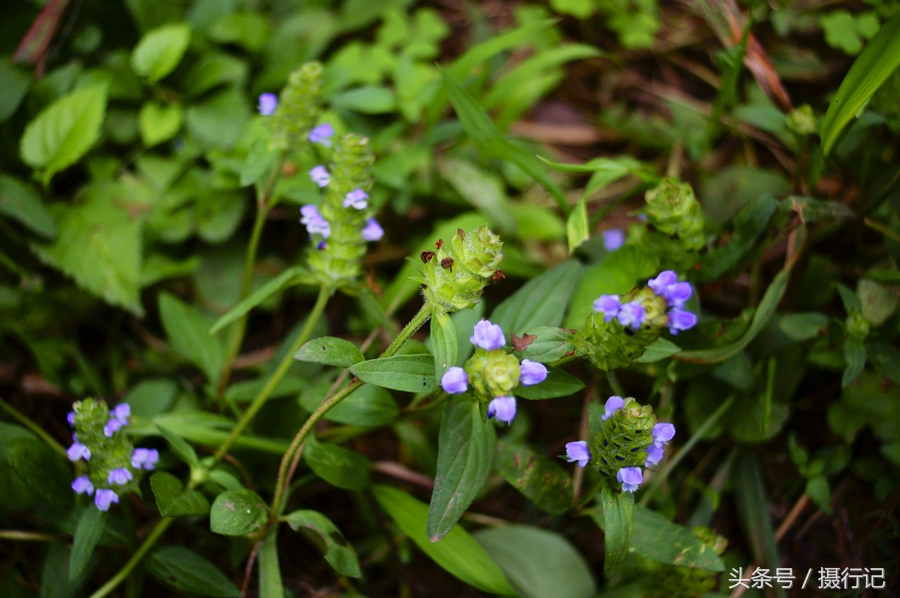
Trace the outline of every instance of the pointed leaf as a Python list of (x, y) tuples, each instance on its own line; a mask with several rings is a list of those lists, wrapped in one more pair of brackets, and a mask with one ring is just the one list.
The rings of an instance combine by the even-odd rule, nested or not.
[(589, 224), (585, 199), (583, 196), (569, 215), (566, 226), (568, 245), (568, 250), (570, 255), (582, 244), (589, 239), (590, 235)]
[(530, 280), (517, 291), (497, 306), (489, 319), (493, 323), (501, 326), (504, 333), (521, 335), (526, 331), (537, 326), (557, 326), (561, 324), (567, 307), (572, 297), (572, 289), (576, 287), (584, 270), (577, 260), (569, 260)]
[(325, 546), (324, 558), (339, 574), (352, 577), (362, 577), (356, 553), (352, 546), (333, 522), (321, 513), (311, 510), (298, 510), (284, 516), (283, 520), (287, 522), (293, 530), (298, 531), (301, 527), (310, 530), (320, 538)]
[(677, 345), (663, 338), (659, 338), (648, 346), (643, 355), (634, 361), (641, 363), (654, 363), (673, 356), (681, 350)]
[(18, 220), (34, 232), (46, 238), (54, 238), (57, 233), (57, 226), (51, 213), (47, 210), (38, 194), (29, 186), (11, 177), (4, 175), (0, 175), (0, 215), (7, 216)]
[(512, 390), (516, 396), (531, 400), (541, 400), (554, 398), (571, 396), (585, 387), (584, 383), (580, 380), (562, 370), (550, 367), (548, 370), (548, 375), (545, 380), (537, 384), (530, 386), (519, 385)]
[(175, 476), (166, 472), (160, 471), (153, 474), (150, 478), (150, 484), (160, 514), (165, 517), (196, 516), (206, 515), (210, 510), (210, 503), (203, 494), (196, 490), (189, 490), (185, 492), (182, 482)]
[(544, 455), (536, 452), (526, 446), (500, 440), (496, 445), (494, 468), (499, 474), (539, 508), (553, 515), (560, 515), (572, 508), (573, 499), (572, 480), (558, 463)]
[(147, 78), (148, 82), (152, 84), (156, 82), (172, 72), (181, 60), (189, 44), (191, 35), (190, 27), (184, 23), (165, 25), (145, 34), (133, 51), (131, 62), (133, 70), (139, 75)]
[(267, 522), (267, 512), (266, 503), (253, 491), (246, 489), (225, 491), (217, 496), (210, 510), (210, 529), (215, 533), (230, 536), (242, 536), (260, 530)]
[(145, 560), (147, 570), (159, 580), (178, 589), (207, 596), (224, 597), (235, 597), (239, 595), (239, 590), (216, 566), (196, 553), (184, 547), (172, 545), (167, 545), (157, 549)]
[(91, 506), (83, 511), (74, 535), (72, 551), (70, 555), (68, 571), (69, 582), (73, 582), (81, 576), (87, 568), (95, 548), (103, 533), (107, 517), (107, 513)]
[(429, 392), (433, 387), (435, 380), (434, 359), (429, 355), (421, 354), (401, 355), (364, 361), (349, 367), (350, 372), (364, 382), (391, 389), (409, 392)]
[(209, 325), (206, 319), (194, 306), (184, 303), (167, 293), (161, 293), (159, 297), (160, 316), (173, 350), (180, 356), (194, 364), (202, 370), (210, 382), (215, 384), (219, 379), (224, 358), (224, 346), (219, 338), (208, 334)]
[(335, 486), (350, 490), (361, 490), (370, 484), (370, 476), (371, 464), (364, 456), (351, 450), (330, 443), (321, 443), (315, 439), (314, 435), (310, 435), (306, 441), (303, 453), (303, 458), (315, 474)]
[(243, 299), (217, 321), (210, 330), (209, 334), (214, 334), (247, 314), (251, 310), (282, 290), (297, 283), (305, 277), (309, 272), (304, 268), (297, 266), (286, 270)]
[(334, 337), (326, 336), (306, 342), (292, 357), (299, 361), (317, 363), (345, 368), (350, 367), (365, 360), (364, 356), (354, 344), (346, 340)]
[(612, 489), (610, 485), (606, 484), (601, 492), (600, 501), (603, 509), (605, 528), (605, 543), (604, 577), (610, 579), (615, 575), (628, 550), (632, 534), (633, 492), (618, 492)]
[(457, 331), (450, 317), (445, 313), (435, 313), (431, 317), (431, 334), (432, 352), (434, 356), (434, 364), (435, 380), (440, 380), (446, 371), (457, 363), (459, 348)]

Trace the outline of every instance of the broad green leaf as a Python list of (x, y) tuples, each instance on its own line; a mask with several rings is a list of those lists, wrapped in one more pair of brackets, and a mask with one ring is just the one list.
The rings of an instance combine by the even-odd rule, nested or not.
[(176, 104), (163, 105), (155, 102), (148, 102), (142, 107), (138, 117), (139, 121), (139, 129), (142, 141), (145, 147), (151, 147), (174, 137), (182, 126), (183, 120), (183, 111), (180, 105)]
[(818, 507), (827, 513), (831, 513), (831, 493), (827, 478), (823, 475), (818, 475), (808, 480), (806, 486), (806, 492)]
[(842, 130), (863, 108), (866, 103), (878, 89), (900, 65), (900, 14), (895, 14), (881, 29), (855, 61), (832, 99), (822, 124), (820, 133), (824, 152), (828, 154), (834, 146)]
[(589, 224), (585, 199), (583, 196), (569, 215), (566, 226), (568, 246), (568, 250), (570, 255), (582, 244), (589, 239), (590, 235)]
[(846, 367), (842, 376), (842, 388), (845, 388), (858, 378), (864, 368), (867, 354), (865, 345), (860, 341), (848, 337), (843, 344), (843, 351)]
[(0, 174), (0, 215), (15, 218), (34, 232), (46, 238), (51, 239), (57, 235), (57, 227), (52, 215), (45, 207), (39, 195), (27, 185), (11, 177)]
[(233, 12), (223, 16), (210, 25), (208, 33), (211, 38), (221, 43), (234, 43), (239, 44), (251, 51), (260, 51), (271, 38), (272, 32), (268, 21), (264, 15), (253, 12)]
[(165, 437), (172, 449), (182, 460), (193, 468), (199, 467), (200, 463), (195, 451), (192, 446), (185, 441), (181, 436), (163, 425), (156, 423), (155, 427), (158, 429), (161, 434)]
[(807, 313), (796, 313), (783, 315), (779, 321), (779, 327), (782, 332), (789, 337), (795, 340), (802, 341), (808, 340), (818, 335), (821, 330), (828, 324), (828, 317), (824, 314), (816, 312), (809, 312)]
[(284, 598), (285, 594), (278, 561), (277, 542), (277, 526), (271, 529), (263, 540), (259, 552), (259, 592), (260, 598)]
[[(70, 551), (64, 543), (51, 542), (41, 570), (40, 596), (50, 598), (74, 598), (80, 595), (82, 590), (96, 566), (89, 566), (78, 579), (70, 581), (67, 572), (67, 561), (71, 559)], [(4, 598), (30, 598), (38, 594), (30, 592), (25, 592), (13, 575), (6, 575), (6, 579), (10, 580), (13, 590), (10, 594), (5, 587), (0, 586)]]
[(303, 457), (307, 464), (314, 473), (334, 486), (350, 490), (361, 490), (370, 484), (370, 476), (371, 464), (364, 456), (351, 450), (333, 444), (321, 443), (312, 434), (307, 438), (303, 452)]
[(512, 525), (503, 527), (485, 528), (473, 534), (476, 540), (496, 562), (514, 587), (523, 598), (593, 598), (597, 592), (595, 581), (585, 560), (563, 536), (555, 532), (528, 525)]
[(444, 409), (439, 436), (439, 446), (435, 484), (428, 512), (427, 534), (430, 542), (437, 542), (446, 536), (481, 490), (491, 470), (496, 437), (492, 422), (483, 422), (478, 403), (464, 396), (453, 398)]
[(724, 571), (724, 563), (714, 552), (684, 527), (668, 520), (661, 515), (640, 505), (635, 505), (633, 512), (633, 529), (630, 547), (636, 554), (657, 562), (676, 566), (696, 568), (714, 572)]
[(479, 149), (487, 154), (502, 160), (508, 160), (520, 168), (544, 187), (556, 200), (561, 210), (568, 215), (571, 209), (561, 189), (549, 177), (540, 161), (533, 155), (513, 144), (501, 134), (485, 112), (475, 102), (447, 73), (441, 70), (442, 77), (451, 102), (463, 127)]
[(516, 222), (510, 210), (510, 202), (506, 194), (504, 181), (498, 176), (480, 168), (465, 160), (448, 158), (438, 162), (440, 173), (453, 189), (474, 207), (484, 214), (502, 233), (511, 234), (516, 231)]
[(716, 280), (737, 266), (763, 236), (778, 209), (779, 203), (767, 193), (747, 205), (734, 217), (732, 224), (733, 231), (731, 238), (727, 244), (712, 249), (703, 257), (697, 282), (701, 283)]
[(69, 581), (73, 582), (85, 572), (95, 548), (103, 533), (107, 518), (107, 512), (90, 507), (83, 511), (74, 535), (72, 550), (69, 561), (68, 572)]
[(239, 595), (239, 590), (216, 566), (196, 553), (182, 546), (166, 545), (156, 549), (145, 561), (147, 570), (155, 577), (161, 581), (178, 589), (207, 596), (224, 597), (235, 597)]
[(178, 384), (171, 380), (165, 379), (147, 379), (140, 382), (130, 389), (121, 401), (130, 405), (132, 415), (143, 418), (150, 419), (168, 410), (174, 402), (179, 390)]
[(865, 278), (859, 278), (856, 291), (860, 301), (862, 315), (874, 326), (879, 326), (886, 322), (896, 310), (900, 299), (895, 293), (875, 281)]
[(627, 552), (632, 537), (633, 493), (624, 491), (618, 492), (612, 489), (610, 484), (605, 484), (601, 492), (600, 501), (603, 510), (605, 535), (604, 542), (605, 547), (604, 570), (604, 577), (610, 580), (616, 573)]
[(226, 88), (222, 91), (214, 94), (187, 108), (185, 115), (185, 120), (188, 131), (202, 146), (217, 149), (231, 149), (240, 139), (252, 117), (250, 107), (245, 96), (237, 88)]
[[(389, 392), (383, 388), (369, 384), (365, 384), (355, 390), (324, 414), (325, 420), (351, 425), (370, 427), (376, 427), (386, 425), (395, 420), (399, 413), (399, 409), (395, 401)], [(327, 391), (330, 387), (330, 383), (320, 392), (302, 392), (300, 401), (303, 408), (310, 412), (315, 411), (326, 397)]]
[(457, 331), (450, 317), (445, 312), (436, 313), (431, 316), (431, 336), (432, 352), (434, 356), (434, 364), (435, 380), (440, 380), (449, 367), (456, 365), (459, 349)]
[(200, 368), (211, 383), (215, 384), (219, 379), (224, 358), (224, 346), (219, 338), (208, 334), (209, 324), (204, 316), (193, 306), (185, 303), (167, 293), (161, 293), (159, 297), (160, 316), (171, 346), (175, 353)]
[(182, 23), (164, 25), (145, 34), (133, 51), (131, 62), (132, 68), (137, 74), (146, 78), (152, 85), (173, 71), (181, 60), (190, 42), (191, 32), (189, 25)]
[(354, 344), (346, 340), (328, 336), (306, 342), (292, 357), (299, 361), (317, 363), (344, 368), (348, 368), (365, 360), (364, 356)]
[(71, 503), (73, 494), (69, 485), (72, 479), (71, 468), (64, 458), (49, 447), (45, 442), (32, 437), (18, 436), (6, 439), (0, 439), (0, 456), (5, 463), (32, 492), (54, 507), (61, 507)]
[(339, 574), (351, 577), (362, 577), (356, 553), (352, 546), (333, 522), (321, 513), (311, 510), (299, 510), (285, 515), (282, 519), (287, 522), (294, 531), (299, 531), (303, 528), (318, 536), (324, 545), (324, 558)]
[(406, 535), (424, 552), (442, 568), (469, 585), (486, 592), (503, 596), (517, 596), (516, 591), (512, 588), (501, 570), (480, 545), (460, 526), (454, 527), (440, 542), (432, 543), (429, 539), (426, 529), (428, 516), (428, 506), (402, 491), (389, 486), (377, 485), (371, 489), (380, 506)]
[(525, 386), (521, 384), (514, 388), (513, 392), (517, 396), (531, 400), (542, 400), (546, 399), (571, 396), (585, 387), (584, 383), (580, 380), (562, 370), (550, 367), (548, 370), (548, 375), (545, 380), (537, 384), (529, 386)]
[(253, 491), (246, 489), (230, 490), (222, 493), (217, 496), (210, 510), (210, 529), (215, 533), (230, 536), (242, 536), (259, 530), (267, 523), (267, 512), (266, 503)]
[(4, 60), (0, 64), (0, 123), (4, 122), (15, 112), (31, 85), (32, 79), (31, 75), (17, 67)]
[(682, 349), (673, 343), (663, 338), (659, 338), (648, 346), (644, 354), (634, 361), (641, 363), (654, 363), (673, 356), (677, 354)]
[(494, 463), (495, 470), (508, 482), (539, 508), (552, 515), (561, 515), (573, 507), (572, 480), (562, 467), (554, 460), (523, 445), (501, 440), (497, 442)]
[(288, 269), (269, 281), (236, 304), (231, 310), (216, 321), (209, 333), (214, 334), (241, 318), (254, 308), (263, 303), (278, 292), (303, 280), (310, 272), (303, 267), (295, 266)]
[(165, 517), (198, 516), (206, 515), (210, 510), (210, 503), (203, 494), (193, 489), (185, 491), (182, 482), (175, 476), (164, 471), (160, 471), (153, 474), (150, 478), (150, 483), (159, 513)]
[(247, 78), (248, 67), (246, 62), (224, 53), (218, 54), (207, 54), (193, 66), (186, 77), (184, 92), (192, 96), (197, 96), (217, 86), (231, 83), (238, 84)]
[(574, 333), (569, 330), (548, 326), (541, 326), (528, 330), (523, 338), (526, 342), (529, 336), (535, 336), (521, 353), (521, 358), (548, 364), (553, 363), (566, 356), (574, 354), (575, 348), (573, 343)]
[(24, 162), (41, 173), (40, 177), (46, 186), (53, 175), (78, 161), (98, 140), (106, 109), (107, 97), (107, 88), (103, 86), (93, 86), (75, 90), (55, 102), (41, 112), (26, 128), (20, 142), (20, 154)]
[(331, 104), (334, 108), (338, 108), (364, 114), (382, 114), (396, 111), (397, 107), (396, 97), (391, 89), (381, 86), (370, 86), (344, 92), (331, 98)]
[(350, 367), (350, 372), (364, 382), (391, 389), (409, 392), (429, 392), (433, 387), (435, 380), (434, 374), (435, 370), (433, 357), (426, 354), (414, 354), (412, 355), (399, 355), (360, 362)]
[(127, 210), (108, 187), (93, 186), (85, 190), (86, 202), (68, 206), (57, 221), (59, 234), (51, 245), (34, 245), (33, 249), (41, 260), (61, 270), (76, 281), (79, 286), (110, 304), (123, 307), (135, 314), (142, 315), (143, 310), (140, 299), (140, 280), (142, 256), (141, 221)]
[(489, 318), (491, 322), (500, 326), (506, 335), (513, 334), (522, 335), (528, 330), (537, 326), (556, 326), (560, 325), (572, 295), (572, 290), (578, 283), (583, 271), (579, 262), (575, 260), (568, 260), (529, 281), (518, 290), (497, 306)]

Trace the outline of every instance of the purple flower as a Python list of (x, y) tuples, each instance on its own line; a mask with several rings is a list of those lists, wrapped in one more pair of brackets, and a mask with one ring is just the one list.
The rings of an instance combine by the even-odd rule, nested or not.
[(688, 330), (697, 324), (697, 316), (691, 312), (682, 310), (677, 308), (673, 308), (668, 313), (668, 322), (670, 333), (673, 335), (677, 335), (679, 330)]
[(322, 188), (329, 184), (330, 180), (330, 176), (326, 168), (319, 164), (309, 171), (310, 178), (314, 182), (321, 188)]
[[(323, 240), (324, 241), (319, 241), (317, 244), (317, 250), (322, 250), (326, 248), (327, 247), (327, 243)], [(329, 227), (329, 234), (330, 232), (330, 225)]]
[(131, 471), (126, 468), (115, 468), (109, 472), (107, 480), (109, 484), (125, 485), (134, 478)]
[(85, 461), (89, 461), (91, 457), (91, 452), (88, 447), (76, 441), (67, 449), (67, 455), (70, 461), (75, 462), (84, 457)]
[(485, 319), (481, 319), (474, 327), (474, 333), (470, 338), (470, 342), (476, 346), (489, 351), (499, 349), (505, 345), (505, 336), (500, 326), (496, 325)]
[(88, 496), (92, 495), (94, 491), (94, 487), (87, 475), (83, 475), (76, 478), (71, 485), (72, 489), (78, 494), (86, 493)]
[(617, 396), (612, 396), (605, 402), (605, 414), (601, 418), (602, 420), (606, 420), (612, 416), (613, 414), (624, 406), (624, 401), (621, 397)]
[(617, 318), (620, 324), (627, 327), (630, 326), (634, 329), (640, 328), (644, 318), (644, 309), (642, 304), (637, 301), (632, 301), (623, 305), (617, 314)]
[(650, 467), (660, 462), (663, 457), (664, 452), (662, 447), (655, 443), (650, 445), (646, 448), (647, 456), (645, 463), (645, 467)]
[(448, 369), (441, 378), (441, 384), (444, 391), (450, 394), (460, 394), (466, 392), (468, 383), (468, 375), (462, 367), (454, 366)]
[(660, 443), (664, 445), (670, 441), (674, 437), (676, 430), (673, 424), (669, 423), (657, 423), (651, 431), (654, 444)]
[(115, 491), (106, 489), (97, 490), (95, 497), (95, 504), (100, 511), (108, 511), (111, 503), (119, 503), (119, 498)]
[(364, 210), (368, 205), (366, 200), (369, 198), (368, 194), (360, 188), (358, 188), (346, 194), (343, 204), (344, 208), (351, 207), (357, 210)]
[(363, 239), (367, 241), (378, 241), (384, 236), (384, 230), (374, 218), (369, 218), (364, 229), (363, 228), (362, 235)]
[(278, 99), (276, 95), (272, 93), (264, 93), (259, 96), (258, 110), (261, 115), (268, 116), (272, 115), (276, 111), (278, 104)]
[(158, 461), (159, 457), (159, 453), (156, 449), (136, 448), (133, 453), (131, 460), (131, 464), (133, 468), (138, 469), (153, 470), (155, 465)]
[(128, 419), (131, 414), (131, 410), (130, 405), (126, 403), (123, 403), (116, 406), (112, 411), (112, 417), (118, 420), (124, 425), (128, 425)]
[(546, 379), (548, 375), (548, 370), (543, 364), (526, 359), (523, 359), (520, 365), (520, 377), (519, 382), (524, 386), (529, 386), (540, 383)]
[(75, 423), (75, 415), (74, 411), (68, 413), (67, 418), (68, 424), (69, 422), (70, 427), (74, 427)]
[(642, 470), (638, 467), (626, 467), (619, 470), (615, 479), (623, 484), (622, 489), (627, 492), (632, 492), (636, 491), (643, 480), (642, 475)]
[(622, 230), (618, 229), (610, 229), (603, 232), (603, 240), (604, 246), (607, 251), (614, 251), (624, 245), (625, 241), (625, 236)]
[(594, 311), (604, 314), (604, 321), (609, 322), (616, 318), (621, 307), (619, 296), (615, 295), (601, 295), (601, 297), (594, 301), (593, 306)]
[(300, 222), (305, 225), (310, 235), (318, 233), (327, 239), (330, 234), (330, 225), (321, 214), (316, 206), (311, 204), (302, 206), (300, 210), (302, 215)]
[(577, 461), (578, 466), (584, 468), (591, 458), (591, 454), (586, 441), (578, 441), (574, 442), (570, 442), (566, 444), (566, 451), (568, 462), (573, 462)]
[(335, 132), (332, 126), (326, 122), (312, 129), (308, 136), (308, 140), (313, 143), (319, 143), (326, 147), (331, 147), (332, 144), (331, 139)]
[(496, 415), (498, 420), (508, 424), (512, 421), (516, 413), (516, 401), (514, 397), (510, 396), (500, 396), (495, 398), (489, 403), (487, 413), (488, 417), (492, 418)]
[(110, 418), (105, 426), (103, 430), (106, 437), (110, 438), (125, 425), (121, 420), (114, 418)]
[(648, 284), (657, 294), (665, 299), (669, 307), (681, 308), (693, 293), (693, 289), (689, 282), (677, 282), (677, 274), (673, 271), (669, 270), (661, 273), (654, 279), (649, 280)]
[(671, 270), (661, 272), (656, 278), (648, 280), (648, 285), (658, 296), (663, 296), (667, 288), (671, 285), (677, 283), (677, 274)]

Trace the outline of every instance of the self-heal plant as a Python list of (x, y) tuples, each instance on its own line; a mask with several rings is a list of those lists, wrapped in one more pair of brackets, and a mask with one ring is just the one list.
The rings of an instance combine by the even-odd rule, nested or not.
[(541, 383), (547, 378), (548, 370), (543, 364), (526, 359), (521, 361), (505, 351), (506, 339), (500, 326), (483, 319), (475, 325), (470, 341), (476, 347), (473, 356), (461, 367), (454, 366), (448, 369), (441, 379), (442, 388), (449, 394), (461, 394), (467, 392), (471, 386), (473, 398), (487, 405), (485, 412), (488, 418), (495, 418), (509, 424), (516, 415), (516, 401), (511, 392), (519, 385), (528, 386)]

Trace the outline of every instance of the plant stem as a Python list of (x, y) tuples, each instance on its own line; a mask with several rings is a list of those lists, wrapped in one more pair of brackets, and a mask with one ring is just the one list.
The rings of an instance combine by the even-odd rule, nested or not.
[(16, 419), (26, 426), (30, 430), (46, 442), (53, 449), (65, 457), (67, 456), (66, 449), (53, 438), (42, 428), (29, 418), (4, 400), (0, 398), (0, 407), (6, 411)]
[[(325, 413), (347, 396), (354, 390), (364, 384), (360, 379), (354, 379), (342, 389), (324, 401), (309, 417), (295, 436), (283, 458), (280, 467), (273, 500), (271, 504), (278, 517), (282, 514), (285, 501), (283, 497), (297, 463), (302, 453), (303, 444), (317, 422), (323, 417)], [(395, 354), (410, 337), (431, 317), (432, 309), (426, 303), (384, 351), (379, 358), (389, 357)]]
[(292, 364), (294, 354), (307, 340), (323, 312), (331, 294), (331, 287), (325, 283), (320, 288), (317, 300), (302, 330), (293, 344), (267, 382), (253, 400), (245, 413), (213, 456), (213, 464), (217, 463), (227, 452), (274, 391)]
[(156, 525), (148, 536), (122, 569), (118, 573), (99, 589), (90, 596), (90, 598), (101, 598), (109, 594), (121, 583), (127, 578), (130, 573), (173, 521), (171, 518), (162, 518)]
[(0, 539), (14, 541), (58, 542), (62, 542), (66, 540), (61, 536), (36, 532), (32, 532), (13, 530), (0, 530)]

